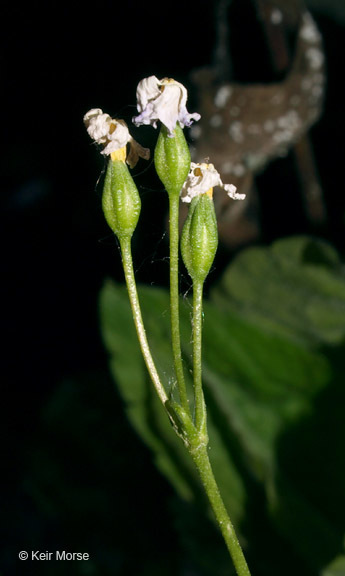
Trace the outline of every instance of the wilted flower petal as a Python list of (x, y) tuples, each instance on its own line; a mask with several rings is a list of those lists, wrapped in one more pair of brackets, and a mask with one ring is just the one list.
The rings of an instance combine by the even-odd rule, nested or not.
[(140, 157), (148, 159), (150, 155), (150, 151), (140, 145), (131, 137), (126, 124), (123, 120), (113, 119), (107, 114), (100, 109), (92, 109), (84, 115), (84, 123), (88, 133), (95, 142), (103, 146), (101, 153), (104, 155), (109, 155), (125, 147), (129, 143), (130, 149), (126, 161), (131, 167), (135, 166)]
[(175, 80), (166, 78), (159, 80), (154, 76), (151, 76), (142, 80), (138, 85), (137, 90), (137, 107), (139, 115), (133, 118), (134, 124), (138, 126), (143, 125), (151, 125), (156, 128), (158, 120), (165, 125), (168, 131), (171, 137), (178, 122), (182, 129), (185, 126), (190, 126), (193, 120), (200, 120), (200, 113), (189, 114), (186, 107), (187, 97), (187, 91), (185, 87)]
[(126, 161), (128, 165), (132, 168), (138, 163), (139, 157), (149, 161), (150, 155), (150, 150), (147, 148), (145, 148), (132, 138), (131, 137), (129, 151)]
[(236, 192), (236, 187), (231, 184), (226, 184), (224, 185), (217, 170), (215, 168), (213, 164), (201, 163), (196, 163), (192, 162), (189, 174), (185, 182), (181, 192), (181, 197), (183, 202), (190, 203), (192, 199), (196, 196), (210, 192), (216, 186), (223, 188), (232, 199), (241, 200), (245, 199), (245, 194), (240, 194)]

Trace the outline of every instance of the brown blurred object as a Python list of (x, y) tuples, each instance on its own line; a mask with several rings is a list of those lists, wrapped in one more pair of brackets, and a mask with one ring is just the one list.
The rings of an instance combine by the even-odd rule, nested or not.
[[(324, 57), (321, 35), (312, 17), (299, 0), (255, 0), (258, 22), (263, 28), (275, 72), (279, 75), (286, 72), (284, 79), (278, 82), (247, 84), (222, 80), (221, 65), (227, 66), (223, 78), (231, 77), (231, 58), (228, 45), (228, 34), (232, 24), (225, 19), (230, 0), (219, 0), (218, 9), (219, 30), (215, 66), (194, 71), (191, 78), (197, 88), (198, 104), (196, 108), (201, 115), (201, 120), (192, 127), (191, 134), (194, 146), (192, 157), (194, 161), (201, 162), (208, 158), (216, 166), (224, 182), (236, 184), (239, 191), (248, 194), (244, 202), (233, 202), (215, 189), (215, 203), (218, 216), (220, 240), (231, 249), (258, 238), (260, 234), (259, 204), (255, 188), (255, 177), (272, 159), (284, 156), (292, 149), (294, 156), (306, 213), (309, 220), (315, 224), (324, 223), (326, 216), (324, 203), (308, 134), (310, 127), (319, 119), (322, 109), (325, 86)], [(288, 41), (293, 33), (295, 38), (293, 51)], [(279, 182), (277, 182), (277, 194), (279, 194)]]

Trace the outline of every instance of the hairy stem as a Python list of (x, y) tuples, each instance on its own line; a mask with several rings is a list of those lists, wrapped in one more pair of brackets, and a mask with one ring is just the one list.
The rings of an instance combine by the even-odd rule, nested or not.
[(124, 273), (131, 307), (134, 321), (141, 349), (144, 359), (147, 368), (158, 395), (164, 406), (168, 398), (157, 371), (150, 350), (142, 317), (135, 279), (131, 248), (131, 241), (129, 237), (120, 239), (120, 243)]
[(207, 495), (215, 515), (236, 570), (238, 576), (250, 576), (248, 567), (234, 529), (222, 499), (212, 470), (207, 451), (207, 444), (206, 411), (203, 392), (202, 381), (202, 333), (203, 311), (202, 303), (203, 297), (203, 282), (194, 280), (193, 287), (193, 377), (195, 401), (195, 426), (196, 434), (192, 440), (191, 444), (190, 453), (197, 468)]
[(195, 449), (191, 448), (190, 453), (197, 468), (205, 490), (219, 526), (233, 562), (238, 576), (250, 576), (249, 569), (233, 526), (226, 509), (218, 488), (209, 459), (205, 443), (200, 443)]
[(197, 430), (201, 430), (205, 422), (205, 409), (202, 385), (202, 314), (203, 282), (194, 281), (193, 286), (193, 379), (195, 403), (195, 425)]
[(181, 404), (189, 414), (190, 411), (186, 389), (182, 360), (180, 336), (179, 315), (179, 269), (178, 265), (179, 257), (179, 197), (174, 194), (169, 194), (169, 224), (170, 246), (170, 301), (171, 329), (172, 347), (175, 371), (180, 400)]

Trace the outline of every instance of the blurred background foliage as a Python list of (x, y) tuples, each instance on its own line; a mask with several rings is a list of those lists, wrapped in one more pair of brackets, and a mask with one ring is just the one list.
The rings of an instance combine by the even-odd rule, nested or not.
[[(110, 113), (130, 119), (135, 109), (135, 91), (138, 80), (147, 75), (172, 76), (190, 87), (190, 111), (196, 110), (197, 94), (191, 80), (191, 71), (213, 63), (218, 31), (215, 2), (187, 0), (182, 8), (175, 2), (141, 4), (131, 0), (123, 4), (102, 0), (89, 6), (60, 2), (4, 3), (1, 55), (4, 89), (1, 211), (2, 317), (1, 439), (2, 443), (0, 575), (119, 575), (216, 576), (229, 573), (229, 560), (190, 465), (157, 407), (133, 335), (116, 240), (111, 236), (101, 213), (101, 178), (104, 162), (86, 136), (81, 117), (89, 108), (98, 106)], [(342, 78), (345, 22), (343, 0), (308, 0), (307, 4), (322, 34), (326, 63), (327, 83), (321, 119), (308, 131), (327, 217), (320, 222), (311, 220), (301, 196), (293, 150), (273, 160), (254, 176), (258, 200), (251, 214), (255, 235), (238, 234), (231, 242), (222, 241), (208, 282), (205, 307), (204, 376), (210, 416), (211, 458), (255, 575), (278, 574), (340, 576), (344, 574), (344, 326), (344, 227), (345, 203), (343, 191), (344, 85)], [(142, 218), (134, 239), (134, 256), (145, 316), (160, 370), (169, 379), (172, 370), (168, 349), (166, 198), (151, 165), (140, 164), (134, 173), (143, 201)], [(281, 80), (268, 55), (251, 0), (232, 1), (227, 24), (236, 21), (232, 54), (234, 69), (243, 83)], [(19, 550), (89, 552), (89, 563), (18, 562)], [(190, 282), (182, 269), (181, 283), (185, 363), (188, 367), (190, 355)], [(133, 135), (152, 149), (157, 133), (144, 128)]]
[[(254, 573), (290, 574), (303, 568), (303, 574), (318, 573), (343, 550), (345, 501), (344, 496), (345, 471), (344, 450), (345, 430), (343, 413), (344, 399), (345, 274), (343, 266), (328, 245), (306, 238), (295, 237), (278, 241), (269, 248), (252, 248), (242, 252), (225, 271), (221, 281), (213, 287), (204, 308), (204, 380), (210, 432), (210, 456), (221, 491), (234, 522), (242, 533)], [(132, 344), (136, 334), (130, 322), (131, 316), (124, 288), (109, 282), (101, 293), (101, 314), (106, 345), (111, 355), (111, 368), (127, 406), (128, 415), (138, 433), (154, 451), (156, 464), (170, 480), (184, 500), (198, 502), (202, 497), (193, 468), (181, 442), (176, 438), (150, 386), (139, 352)], [(172, 380), (170, 355), (167, 345), (169, 330), (169, 295), (166, 290), (143, 286), (141, 294), (147, 329), (158, 365), (168, 381)], [(207, 574), (214, 573), (215, 549), (204, 544), (197, 552), (196, 563), (202, 564)], [(190, 316), (191, 306), (187, 299), (182, 303), (184, 343), (191, 340)], [(228, 562), (223, 566), (217, 553), (217, 574), (227, 574)], [(185, 347), (185, 363), (190, 364), (191, 350)], [(182, 518), (179, 527), (186, 523)]]

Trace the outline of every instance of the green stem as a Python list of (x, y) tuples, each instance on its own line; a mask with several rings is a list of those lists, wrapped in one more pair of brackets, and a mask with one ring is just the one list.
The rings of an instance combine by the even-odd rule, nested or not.
[(193, 285), (193, 376), (195, 403), (195, 422), (196, 436), (192, 439), (190, 451), (191, 455), (200, 475), (202, 482), (234, 564), (238, 576), (250, 576), (249, 570), (240, 545), (222, 499), (214, 476), (207, 452), (207, 441), (206, 412), (203, 393), (202, 382), (202, 332), (203, 310), (202, 306), (203, 294), (203, 282), (194, 280)]
[(131, 246), (131, 239), (126, 236), (119, 239), (120, 243), (123, 267), (125, 276), (128, 293), (134, 321), (141, 349), (144, 359), (147, 368), (159, 397), (163, 405), (167, 402), (168, 398), (157, 371), (151, 354), (142, 317), (138, 295), (137, 291), (132, 259)]
[(193, 377), (195, 406), (195, 425), (197, 430), (201, 430), (206, 423), (204, 399), (202, 385), (202, 309), (203, 287), (203, 282), (198, 281), (194, 281), (193, 286)]
[(189, 414), (190, 411), (186, 389), (182, 360), (179, 319), (179, 269), (178, 265), (179, 257), (179, 197), (175, 194), (169, 194), (169, 224), (170, 246), (170, 301), (171, 329), (172, 347), (175, 371), (181, 404)]
[(249, 569), (233, 526), (226, 509), (218, 488), (209, 459), (205, 443), (200, 443), (197, 447), (190, 449), (190, 453), (197, 468), (207, 495), (223, 536), (236, 570), (238, 576), (250, 576)]

